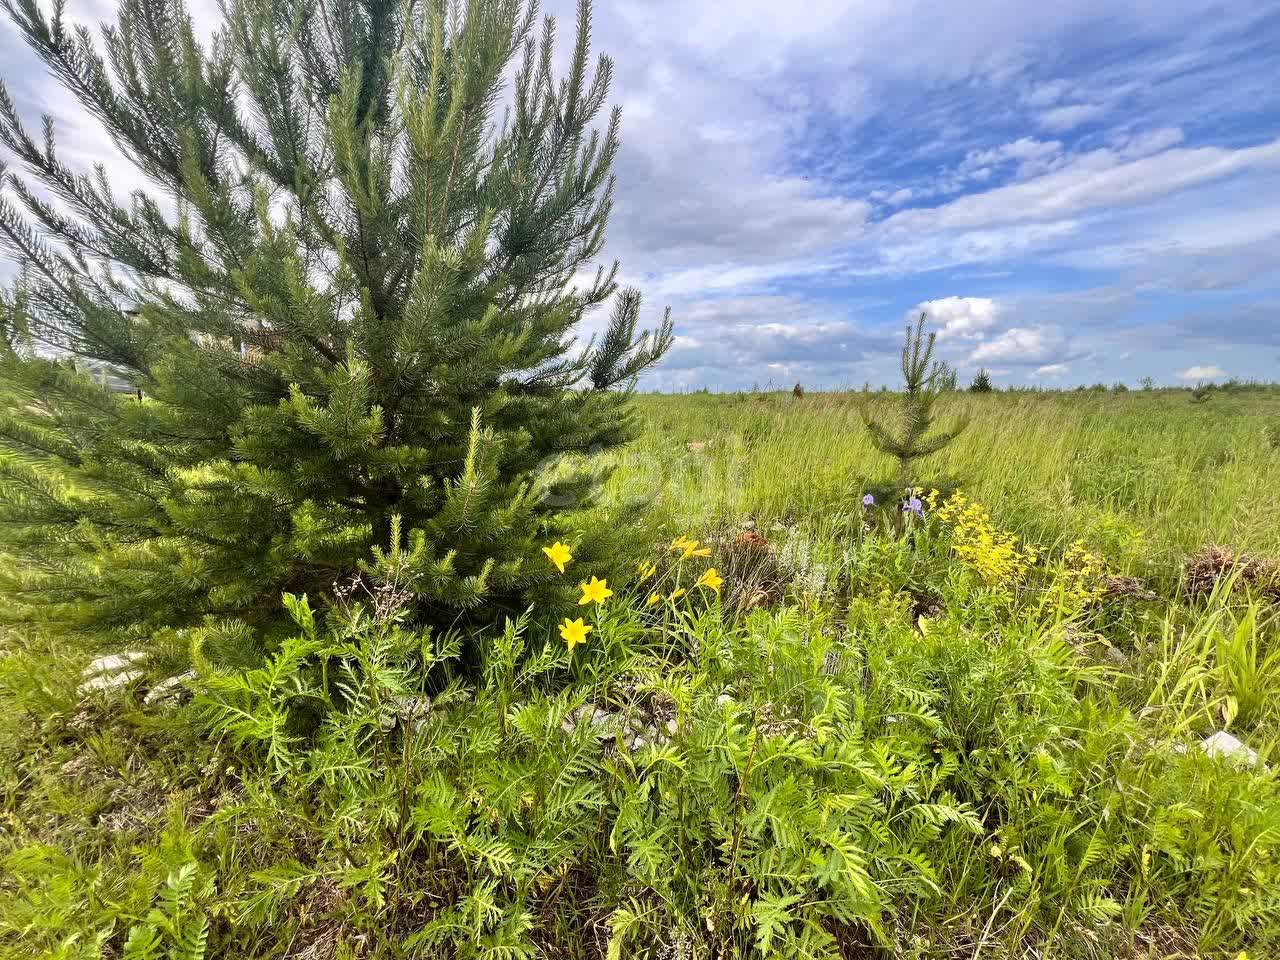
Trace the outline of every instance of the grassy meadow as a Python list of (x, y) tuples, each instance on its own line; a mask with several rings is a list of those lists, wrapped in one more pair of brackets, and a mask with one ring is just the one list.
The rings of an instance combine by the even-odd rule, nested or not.
[(944, 397), (940, 413), (968, 415), (969, 430), (925, 464), (920, 517), (899, 510), (887, 460), (868, 443), (858, 404), (893, 415), (895, 394), (639, 395), (640, 438), (599, 460), (612, 471), (597, 511), (637, 521), (638, 553), (610, 568), (545, 563), (546, 578), (571, 586), (599, 572), (613, 588), (565, 609), (533, 609), (480, 632), (415, 630), (393, 576), (360, 595), (286, 599), (295, 628), (236, 661), (225, 625), (172, 637), (152, 659), (97, 669), (121, 682), (95, 683), (90, 658), (120, 652), (105, 640), (17, 630), (5, 635), (0, 671), (0, 958), (406, 957), (511, 958), (874, 958), (880, 960), (1265, 958), (1280, 955), (1280, 577), (1279, 391), (1248, 388), (1192, 405), (1185, 391), (957, 394)]
[[(1129, 572), (1167, 564), (1209, 543), (1224, 543), (1241, 550), (1280, 554), (1280, 390), (1264, 388), (1215, 393), (1212, 402), (1191, 404), (1188, 391), (1113, 391), (956, 393), (940, 404), (940, 418), (969, 417), (970, 427), (948, 447), (923, 462), (921, 483), (938, 478), (962, 487), (1022, 536), (1045, 544), (1083, 538)], [(644, 395), (637, 401), (646, 427), (640, 440), (615, 457), (619, 468), (610, 492), (617, 500), (644, 499), (672, 526), (692, 529), (750, 518), (796, 524), (811, 533), (837, 535), (858, 512), (865, 485), (883, 485), (888, 460), (871, 446), (859, 412), (863, 404), (892, 418), (896, 401), (891, 393), (812, 393), (798, 399), (787, 393)]]

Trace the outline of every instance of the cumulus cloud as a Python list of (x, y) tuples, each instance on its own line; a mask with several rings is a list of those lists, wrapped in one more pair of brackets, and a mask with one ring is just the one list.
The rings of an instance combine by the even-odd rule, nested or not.
[(1050, 365), (1062, 358), (1066, 349), (1066, 339), (1062, 331), (1052, 327), (1043, 326), (1039, 327), (1012, 327), (990, 340), (980, 344), (970, 353), (969, 360), (972, 364), (995, 362)]
[(825, 382), (847, 380), (857, 366), (871, 357), (888, 355), (895, 347), (901, 332), (873, 329), (857, 311), (846, 305), (826, 304), (802, 296), (771, 294), (758, 296), (713, 298), (691, 301), (681, 306), (679, 336), (663, 367), (669, 371), (686, 370), (713, 371), (719, 382), (738, 382), (767, 379), (769, 370), (783, 367), (803, 369)]
[(1034, 371), (1036, 375), (1044, 377), (1055, 378), (1061, 377), (1067, 375), (1070, 371), (1069, 365), (1062, 363), (1056, 363), (1040, 366)]
[(1212, 380), (1226, 377), (1228, 373), (1215, 365), (1197, 365), (1187, 368), (1179, 373), (1180, 378), (1187, 381), (1201, 381)]
[(969, 340), (981, 339), (996, 326), (1000, 315), (1000, 309), (997, 303), (989, 298), (952, 296), (921, 302), (908, 312), (907, 319), (912, 320), (924, 311), (937, 330), (939, 340), (954, 338)]

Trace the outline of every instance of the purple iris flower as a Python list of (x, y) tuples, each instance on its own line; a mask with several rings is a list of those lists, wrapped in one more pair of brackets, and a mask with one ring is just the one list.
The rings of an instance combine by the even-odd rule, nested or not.
[(864, 508), (869, 508), (875, 506), (875, 500), (873, 494), (867, 493), (862, 499), (862, 504)]
[(917, 496), (912, 496), (903, 506), (903, 513), (910, 512), (919, 517), (923, 517), (923, 505), (921, 500)]

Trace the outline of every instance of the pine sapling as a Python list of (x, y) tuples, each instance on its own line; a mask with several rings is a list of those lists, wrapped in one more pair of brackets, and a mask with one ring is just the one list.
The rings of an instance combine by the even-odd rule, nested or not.
[(933, 406), (942, 391), (942, 378), (947, 367), (943, 362), (932, 360), (937, 333), (930, 331), (926, 336), (924, 330), (926, 315), (922, 313), (914, 328), (907, 326), (901, 360), (905, 391), (901, 404), (900, 422), (897, 429), (874, 418), (866, 405), (862, 409), (864, 422), (875, 448), (897, 460), (898, 486), (905, 488), (911, 485), (913, 463), (941, 450), (965, 429), (968, 420), (960, 419), (945, 430), (934, 431)]
[[(644, 332), (639, 291), (617, 289), (617, 265), (601, 261), (612, 198), (621, 113), (608, 107), (613, 61), (590, 55), (591, 3), (580, 0), (571, 52), (553, 57), (554, 23), (539, 27), (535, 0), (245, 0), (215, 5), (223, 25), (209, 43), (196, 34), (184, 0), (125, 0), (97, 46), (86, 31), (65, 29), (59, 4), (6, 0), (1, 7), (37, 55), (139, 168), (147, 187), (122, 200), (103, 176), (78, 175), (58, 153), (55, 118), (35, 135), (0, 81), (0, 254), (12, 260), (0, 298), (0, 618), (144, 642), (215, 620), (265, 632), (283, 629), (280, 594), (320, 596), (359, 572), (377, 549), (404, 549), (414, 625), (486, 627), (537, 602), (569, 603), (572, 583), (549, 575), (543, 546), (570, 539), (581, 562), (610, 563), (639, 524), (613, 514), (606, 525), (581, 510), (600, 488), (604, 471), (587, 455), (622, 445), (639, 431), (630, 392), (673, 343), (670, 315)], [(603, 335), (581, 349), (577, 325), (613, 298), (615, 311)]]
[(985, 368), (980, 368), (974, 378), (969, 387), (969, 391), (973, 393), (988, 393), (992, 392), (993, 388), (989, 374)]

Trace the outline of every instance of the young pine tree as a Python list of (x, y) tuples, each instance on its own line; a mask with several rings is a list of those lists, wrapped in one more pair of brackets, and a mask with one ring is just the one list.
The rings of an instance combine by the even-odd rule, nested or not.
[[(565, 589), (540, 551), (552, 539), (571, 540), (582, 562), (606, 549), (603, 531), (584, 531), (563, 505), (583, 502), (599, 477), (561, 462), (564, 455), (616, 446), (632, 434), (628, 389), (671, 345), (671, 322), (636, 336), (640, 294), (624, 290), (603, 339), (575, 348), (574, 327), (615, 292), (616, 264), (574, 284), (601, 251), (612, 198), (611, 164), (618, 148), (619, 111), (597, 127), (610, 87), (611, 61), (589, 62), (590, 5), (582, 0), (566, 76), (553, 76), (553, 22), (535, 31), (535, 4), (511, 0), (228, 0), (220, 30), (206, 43), (196, 36), (182, 0), (125, 0), (99, 43), (31, 0), (5, 0), (5, 8), (29, 44), (155, 187), (119, 198), (104, 167), (80, 174), (60, 159), (52, 117), (34, 136), (0, 86), (0, 139), (29, 175), (1, 171), (0, 235), (22, 281), (0, 300), (7, 352), (0, 364), (6, 407), (0, 419), (0, 516), (7, 541), (2, 583), (19, 615), (138, 636), (208, 620), (254, 626), (280, 617), (282, 591), (322, 593), (402, 532), (403, 566), (420, 623), (451, 623), (467, 611), (490, 613)], [(114, 392), (83, 372), (87, 363), (127, 385)]]
[(993, 386), (989, 374), (985, 368), (980, 368), (975, 375), (968, 389), (972, 393), (989, 393), (993, 391)]
[(896, 425), (887, 425), (875, 419), (866, 405), (862, 409), (864, 422), (875, 448), (897, 460), (897, 479), (900, 488), (907, 488), (916, 478), (912, 474), (914, 462), (941, 450), (966, 428), (967, 420), (956, 421), (949, 429), (934, 432), (933, 405), (943, 391), (944, 381), (949, 369), (943, 361), (933, 361), (936, 332), (924, 333), (926, 315), (922, 312), (914, 328), (908, 324), (901, 356), (901, 368), (904, 380), (905, 393), (901, 401), (900, 422)]

